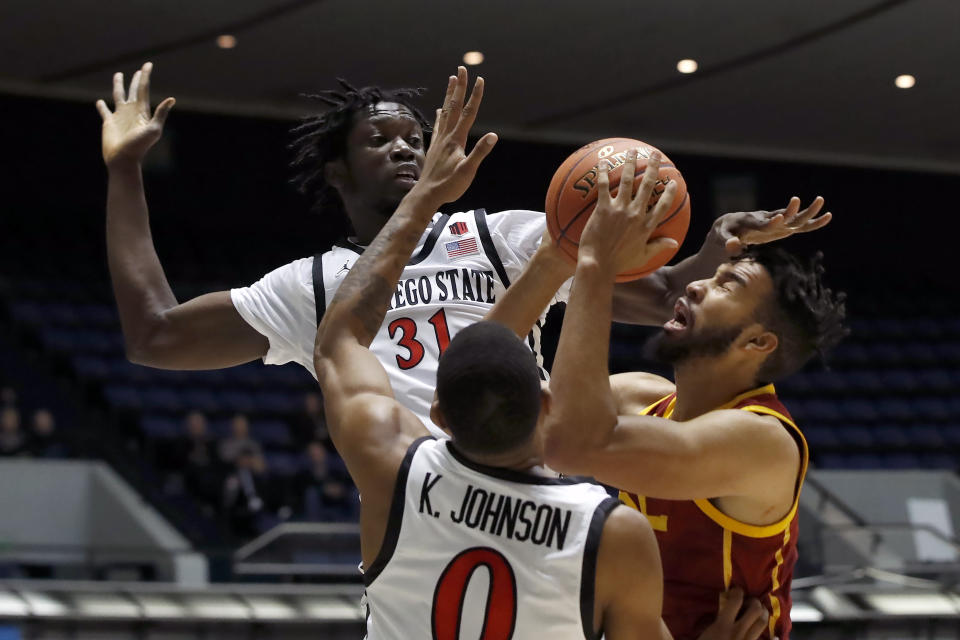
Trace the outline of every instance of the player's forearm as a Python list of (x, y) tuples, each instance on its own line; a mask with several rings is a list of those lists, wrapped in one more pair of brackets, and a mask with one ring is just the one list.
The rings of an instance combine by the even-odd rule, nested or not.
[(570, 299), (567, 306), (551, 377), (552, 406), (546, 422), (546, 449), (547, 463), (562, 472), (585, 449), (598, 447), (610, 437), (617, 423), (617, 405), (609, 383), (608, 363), (613, 283), (613, 274), (594, 260), (582, 256), (577, 267)]
[(662, 267), (649, 276), (629, 282), (617, 284), (614, 291), (613, 319), (618, 322), (641, 325), (661, 325), (673, 317), (673, 309), (677, 300), (684, 292), (690, 282), (711, 277), (719, 266), (729, 257), (715, 228), (711, 228), (698, 252), (675, 265)]
[(520, 275), (497, 301), (484, 319), (502, 324), (514, 331), (521, 338), (525, 338), (541, 315), (550, 304), (558, 290), (573, 273), (573, 267), (560, 258), (542, 249), (536, 252)]
[(344, 340), (354, 341), (365, 347), (370, 344), (381, 326), (397, 283), (427, 224), (439, 205), (434, 199), (414, 188), (401, 202), (398, 208), (353, 266), (328, 307), (318, 330), (316, 353), (317, 358), (333, 352), (337, 342)]
[(112, 164), (109, 168), (106, 225), (106, 234), (109, 269), (129, 358), (136, 360), (159, 323), (164, 311), (176, 305), (177, 301), (168, 283), (153, 244), (140, 166), (134, 162)]

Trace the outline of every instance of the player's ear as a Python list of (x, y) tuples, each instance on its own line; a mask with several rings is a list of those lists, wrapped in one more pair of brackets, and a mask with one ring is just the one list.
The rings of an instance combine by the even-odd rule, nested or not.
[(323, 169), (325, 181), (339, 191), (342, 190), (346, 182), (347, 169), (343, 160), (338, 158), (325, 163)]
[(745, 349), (754, 353), (768, 355), (774, 351), (778, 346), (779, 342), (777, 337), (773, 332), (760, 328), (749, 337), (744, 346)]
[(452, 435), (447, 426), (446, 421), (439, 407), (439, 402), (435, 394), (430, 410), (430, 417), (433, 422), (449, 435)]
[(552, 404), (552, 396), (549, 385), (546, 381), (541, 381), (540, 400), (541, 405), (540, 410), (540, 416), (541, 418), (549, 414)]

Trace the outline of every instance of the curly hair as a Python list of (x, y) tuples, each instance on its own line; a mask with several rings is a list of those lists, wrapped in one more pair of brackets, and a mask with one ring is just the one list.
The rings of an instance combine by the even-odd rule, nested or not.
[(844, 325), (846, 293), (835, 292), (824, 284), (823, 277), (825, 270), (822, 264), (823, 256), (819, 251), (806, 264), (782, 249), (763, 245), (751, 247), (735, 260), (751, 260), (763, 266), (772, 278), (774, 293), (768, 302), (760, 308), (761, 322), (778, 337), (778, 348), (765, 359), (758, 372), (759, 382), (775, 381), (797, 371), (815, 356), (825, 361), (826, 354), (848, 334), (850, 330)]
[(356, 121), (357, 114), (380, 102), (395, 102), (407, 108), (425, 133), (430, 129), (429, 123), (413, 101), (426, 90), (422, 88), (383, 89), (379, 87), (356, 88), (345, 80), (338, 78), (339, 89), (328, 90), (313, 94), (305, 94), (304, 97), (321, 102), (329, 108), (320, 113), (305, 117), (300, 124), (290, 130), (294, 138), (289, 147), (295, 154), (290, 166), (296, 171), (290, 181), (298, 191), (310, 199), (314, 211), (337, 215), (349, 225), (339, 194), (326, 180), (324, 170), (326, 163), (343, 157), (346, 152), (346, 139)]

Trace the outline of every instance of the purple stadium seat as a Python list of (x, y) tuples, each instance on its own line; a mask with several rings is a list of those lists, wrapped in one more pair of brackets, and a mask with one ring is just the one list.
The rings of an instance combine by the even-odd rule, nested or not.
[(229, 389), (218, 392), (217, 398), (223, 411), (234, 413), (248, 413), (252, 411), (255, 405), (251, 396), (248, 392), (234, 389)]
[(948, 453), (942, 452), (928, 452), (920, 455), (920, 464), (923, 469), (931, 469), (954, 470), (960, 468), (960, 461), (955, 457)]
[(281, 476), (287, 477), (295, 475), (301, 469), (298, 456), (284, 452), (274, 451), (265, 451), (264, 456), (269, 472)]
[(873, 402), (868, 399), (849, 398), (841, 400), (836, 403), (843, 418), (848, 421), (861, 423), (877, 421), (879, 414)]
[(146, 415), (140, 420), (141, 429), (147, 437), (155, 439), (172, 439), (177, 438), (183, 435), (183, 428), (180, 421), (163, 415)]
[(942, 433), (936, 426), (921, 424), (908, 427), (907, 434), (913, 446), (924, 449), (933, 450), (937, 450), (947, 445)]
[(118, 409), (140, 409), (142, 406), (140, 395), (136, 388), (126, 385), (115, 385), (111, 384), (106, 386), (104, 390), (104, 396), (109, 404)]
[(846, 425), (837, 428), (835, 433), (840, 442), (848, 449), (852, 449), (861, 450), (873, 448), (876, 444), (876, 439), (871, 429), (861, 425)]
[(831, 450), (840, 448), (841, 442), (837, 436), (834, 428), (827, 426), (822, 426), (816, 425), (803, 428), (803, 432), (810, 448), (813, 450)]
[(919, 457), (915, 454), (908, 452), (900, 452), (896, 453), (886, 454), (882, 457), (882, 461), (885, 468), (901, 470), (912, 469), (918, 469), (922, 467)]
[(220, 405), (216, 396), (213, 392), (207, 389), (194, 389), (188, 388), (182, 392), (182, 399), (184, 407), (187, 411), (195, 410), (207, 413), (217, 413), (220, 409)]
[(288, 426), (285, 422), (277, 420), (258, 420), (251, 423), (250, 427), (251, 435), (254, 439), (266, 446), (287, 446), (291, 443), (291, 439)]
[(910, 440), (908, 431), (901, 427), (895, 424), (882, 424), (872, 429), (873, 436), (878, 446), (889, 449), (900, 449), (909, 447), (914, 443)]
[(870, 370), (855, 370), (843, 373), (848, 392), (857, 393), (878, 393), (887, 389), (881, 377), (877, 372)]
[(885, 392), (890, 393), (904, 394), (915, 392), (921, 388), (921, 383), (917, 373), (907, 369), (893, 369), (880, 372), (880, 378)]

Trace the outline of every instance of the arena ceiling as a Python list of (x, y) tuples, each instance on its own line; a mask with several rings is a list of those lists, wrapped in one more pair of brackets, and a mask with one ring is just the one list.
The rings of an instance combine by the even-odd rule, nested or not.
[[(438, 100), (446, 78), (469, 49), (484, 52), (485, 62), (474, 69), (487, 78), (487, 95), (478, 127), (512, 137), (577, 143), (612, 135), (639, 137), (670, 150), (723, 155), (794, 159), (960, 173), (960, 0), (693, 0), (666, 2), (643, 0), (513, 0), (388, 2), (384, 0), (195, 0), (191, 2), (60, 0), (4, 0), (0, 13), (0, 92), (88, 100), (109, 96), (112, 71), (133, 72), (145, 59), (154, 61), (154, 99), (177, 96), (177, 108), (292, 118), (310, 108), (297, 94), (331, 86), (338, 75), (358, 84), (429, 87), (427, 106)], [(682, 58), (696, 59), (699, 71), (681, 75), (675, 65)], [(893, 86), (899, 74), (916, 75), (916, 87), (906, 90)], [(235, 49), (219, 49), (214, 40), (222, 33), (237, 37)]]

